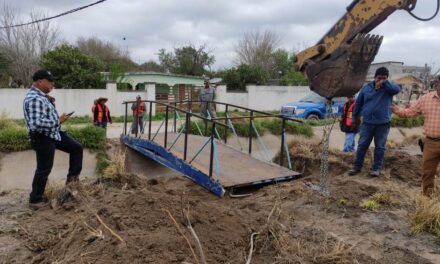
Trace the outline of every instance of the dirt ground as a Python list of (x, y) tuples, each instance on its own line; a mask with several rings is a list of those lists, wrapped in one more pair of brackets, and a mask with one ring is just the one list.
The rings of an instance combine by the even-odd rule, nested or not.
[[(302, 140), (301, 144), (292, 144), (291, 150), (297, 169), (304, 172), (303, 177), (295, 181), (266, 186), (256, 190), (246, 189), (239, 192), (252, 194), (240, 198), (227, 195), (220, 199), (194, 183), (167, 169), (163, 169), (161, 177), (150, 177), (148, 171), (154, 169), (154, 163), (139, 166), (135, 159), (141, 157), (129, 152), (128, 175), (113, 181), (86, 181), (73, 188), (74, 198), (64, 204), (36, 211), (27, 210), (27, 192), (16, 191), (0, 193), (0, 263), (204, 263), (202, 254), (208, 263), (394, 263), (440, 263), (440, 243), (436, 237), (427, 233), (413, 235), (408, 217), (414, 209), (415, 201), (420, 189), (420, 169), (421, 157), (415, 145), (408, 143), (404, 148), (393, 148), (387, 152), (384, 173), (378, 178), (370, 178), (366, 172), (358, 176), (350, 177), (343, 174), (352, 162), (352, 155), (333, 151), (330, 157), (330, 196), (326, 197), (315, 191), (310, 187), (319, 183), (319, 144)], [(375, 211), (364, 210), (358, 205), (376, 193), (388, 193), (393, 201), (382, 205)]]

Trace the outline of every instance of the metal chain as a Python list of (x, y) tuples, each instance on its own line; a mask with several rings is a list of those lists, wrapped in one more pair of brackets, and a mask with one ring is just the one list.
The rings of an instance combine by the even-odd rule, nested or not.
[(329, 123), (326, 123), (323, 130), (322, 149), (321, 167), (320, 172), (320, 179), (319, 190), (323, 195), (328, 196), (330, 195), (329, 185), (328, 172), (329, 162), (328, 164), (329, 154), (329, 145), (331, 132), (333, 128), (336, 119), (336, 115), (333, 111), (332, 104), (331, 100), (327, 100), (326, 106), (327, 118), (334, 118), (333, 122)]

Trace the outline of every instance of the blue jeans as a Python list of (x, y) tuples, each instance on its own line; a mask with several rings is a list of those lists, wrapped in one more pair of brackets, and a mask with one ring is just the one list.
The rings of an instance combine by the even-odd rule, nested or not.
[(60, 133), (61, 137), (61, 141), (57, 141), (42, 134), (31, 134), (30, 136), (32, 148), (36, 151), (37, 166), (32, 183), (32, 190), (30, 194), (29, 202), (34, 203), (41, 202), (45, 189), (48, 177), (52, 169), (54, 160), (55, 150), (57, 149), (70, 154), (69, 161), (69, 168), (67, 176), (67, 181), (70, 181), (78, 177), (82, 169), (83, 153), (83, 147), (66, 133), (61, 131)]
[(357, 133), (345, 133), (345, 140), (343, 150), (343, 152), (354, 152), (355, 150), (355, 138)]
[(360, 135), (356, 157), (354, 164), (354, 169), (358, 170), (362, 169), (366, 153), (373, 139), (374, 139), (375, 148), (374, 151), (374, 161), (371, 170), (377, 171), (381, 169), (383, 164), (384, 156), (386, 148), (386, 143), (389, 132), (390, 127), (388, 123), (386, 124), (377, 125), (362, 123), (360, 130)]

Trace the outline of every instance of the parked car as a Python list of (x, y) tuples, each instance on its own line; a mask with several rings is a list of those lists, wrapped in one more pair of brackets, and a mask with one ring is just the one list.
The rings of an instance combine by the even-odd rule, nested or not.
[[(321, 119), (325, 118), (326, 114), (326, 103), (327, 99), (313, 92), (311, 92), (297, 102), (294, 102), (286, 104), (281, 107), (281, 114), (286, 116), (295, 118), (314, 119)], [(343, 106), (347, 99), (346, 97), (336, 97), (332, 99), (332, 113), (336, 113), (337, 117), (341, 115), (343, 111)]]

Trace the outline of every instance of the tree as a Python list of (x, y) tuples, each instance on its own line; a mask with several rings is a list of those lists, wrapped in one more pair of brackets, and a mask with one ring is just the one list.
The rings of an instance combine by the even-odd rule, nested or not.
[(10, 62), (7, 58), (5, 54), (1, 51), (0, 52), (0, 87), (5, 87), (5, 85), (9, 85), (8, 80), (10, 68)]
[[(4, 4), (0, 11), (0, 26), (6, 27), (0, 31), (0, 49), (4, 51), (6, 57), (10, 62), (10, 73), (15, 83), (19, 86), (29, 87), (32, 82), (31, 78), (33, 73), (38, 69), (38, 62), (42, 54), (52, 49), (59, 44), (59, 33), (57, 29), (52, 27), (49, 21), (18, 27), (7, 27), (9, 26), (22, 23), (22, 20), (17, 17), (17, 12)], [(37, 20), (46, 17), (41, 13), (31, 12), (29, 16), (29, 20)]]
[(237, 65), (245, 64), (254, 66), (258, 66), (269, 73), (272, 71), (273, 65), (273, 57), (272, 55), (279, 44), (280, 39), (278, 35), (271, 31), (266, 30), (262, 35), (258, 32), (248, 32), (244, 34), (243, 38), (239, 41), (237, 46), (235, 47), (235, 51), (237, 55)]
[(60, 86), (66, 88), (100, 88), (104, 85), (101, 80), (101, 73), (104, 69), (104, 64), (97, 58), (82, 53), (78, 48), (65, 44), (64, 44), (51, 51), (48, 52), (42, 56), (40, 63), (43, 67), (51, 71), (58, 78), (56, 81), (56, 86)]
[(287, 50), (283, 49), (277, 49), (276, 51), (272, 53), (272, 57), (273, 65), (272, 69), (270, 73), (270, 78), (273, 79), (282, 79), (282, 78), (289, 70), (289, 69), (293, 67), (293, 61)]
[(290, 85), (301, 86), (305, 86), (309, 85), (308, 81), (305, 77), (301, 72), (295, 70), (294, 68), (290, 68), (288, 72), (284, 75), (282, 81), (281, 80), (282, 85)]
[(197, 48), (194, 45), (190, 44), (179, 48), (174, 48), (174, 52), (168, 52), (164, 49), (159, 50), (159, 56), (160, 66), (166, 71), (172, 73), (179, 74), (196, 76), (200, 76), (208, 73), (209, 72), (208, 68), (215, 62), (215, 57), (210, 53), (213, 51), (208, 51), (206, 45), (202, 45)]
[(246, 64), (242, 64), (236, 68), (234, 67), (228, 70), (224, 71), (221, 75), (223, 80), (227, 85), (227, 89), (238, 90), (246, 90), (246, 84), (253, 84), (262, 85), (267, 82), (268, 78), (267, 72), (259, 66), (248, 65)]
[(86, 39), (84, 38), (78, 38), (76, 44), (80, 51), (87, 55), (96, 57), (100, 59), (105, 65), (105, 71), (110, 71), (111, 68), (116, 66), (111, 66), (114, 64), (121, 65), (128, 71), (136, 71), (140, 67), (130, 59), (128, 51), (123, 51), (119, 48), (114, 45), (110, 42), (105, 42), (95, 37)]
[(150, 72), (164, 72), (164, 70), (161, 65), (156, 62), (152, 60), (149, 61), (144, 63), (139, 66), (140, 70)]
[(307, 80), (302, 73), (296, 71), (294, 62), (295, 58), (295, 54), (293, 53), (289, 54), (288, 50), (282, 49), (278, 49), (272, 54), (273, 66), (272, 71), (270, 74), (270, 79), (278, 81), (279, 85), (309, 85)]

